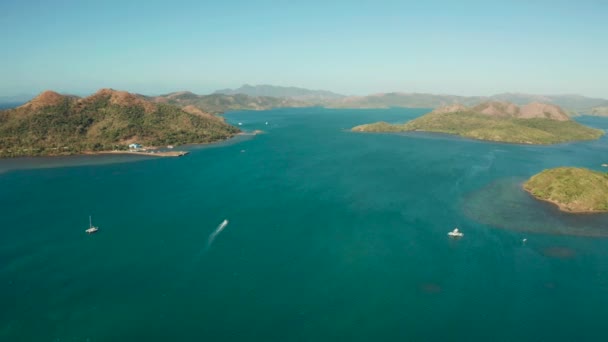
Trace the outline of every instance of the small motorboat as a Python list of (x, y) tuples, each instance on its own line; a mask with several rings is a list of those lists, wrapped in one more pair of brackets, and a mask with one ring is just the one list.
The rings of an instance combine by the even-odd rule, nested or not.
[(458, 228), (455, 228), (454, 230), (448, 233), (448, 237), (449, 236), (453, 238), (460, 238), (464, 236), (465, 235), (461, 232), (460, 232)]
[(86, 233), (91, 234), (96, 233), (99, 229), (99, 228), (92, 225), (92, 220), (90, 215), (89, 220), (90, 218), (90, 223), (89, 228), (85, 230)]

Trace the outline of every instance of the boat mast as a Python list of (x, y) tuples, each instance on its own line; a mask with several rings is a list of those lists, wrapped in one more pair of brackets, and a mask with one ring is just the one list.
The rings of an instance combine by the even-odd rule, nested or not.
[(92, 221), (91, 216), (89, 216), (90, 224), (90, 229), (92, 226)]

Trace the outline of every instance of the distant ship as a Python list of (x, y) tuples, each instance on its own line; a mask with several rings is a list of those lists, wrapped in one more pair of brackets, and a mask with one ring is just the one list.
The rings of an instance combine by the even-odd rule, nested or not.
[(86, 233), (91, 234), (96, 233), (99, 229), (99, 228), (92, 225), (92, 219), (90, 215), (89, 218), (89, 222), (90, 220), (89, 228), (85, 230)]
[(461, 232), (460, 232), (458, 228), (455, 228), (454, 230), (448, 233), (448, 237), (449, 236), (453, 238), (460, 238), (464, 236), (465, 235)]

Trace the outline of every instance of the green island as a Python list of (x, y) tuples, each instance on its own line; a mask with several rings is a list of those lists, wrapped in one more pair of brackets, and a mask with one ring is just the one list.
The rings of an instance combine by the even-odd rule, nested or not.
[(158, 146), (209, 143), (229, 138), (238, 133), (239, 129), (224, 122), (222, 118), (201, 111), (194, 108), (181, 108), (169, 104), (153, 103), (140, 96), (126, 92), (109, 89), (103, 89), (88, 97), (65, 96), (48, 90), (22, 106), (12, 109), (0, 111), (0, 157), (39, 156), (80, 154), (107, 151), (127, 151), (129, 144), (135, 143), (147, 146)]
[(560, 210), (572, 213), (583, 213), (608, 212), (608, 174), (583, 168), (567, 167), (556, 168), (545, 170), (540, 173), (533, 176), (523, 185), (524, 189), (537, 199), (549, 202), (558, 206)]
[(494, 101), (485, 103), (472, 107), (466, 107), (462, 105), (454, 105), (443, 107), (403, 124), (391, 124), (384, 122), (373, 123), (354, 127), (351, 131), (360, 132), (397, 132), (420, 131), (452, 134), (474, 139), (509, 143), (530, 144), (552, 144), (573, 141), (593, 140), (603, 136), (603, 131), (582, 125), (570, 119), (564, 111), (557, 106), (548, 104), (534, 103), (520, 107), (511, 103)]

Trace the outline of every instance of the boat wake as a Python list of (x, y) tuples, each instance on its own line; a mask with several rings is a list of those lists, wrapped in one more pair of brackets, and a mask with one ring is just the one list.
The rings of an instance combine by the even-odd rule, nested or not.
[(209, 249), (216, 238), (224, 229), (228, 224), (230, 222), (227, 220), (225, 220), (209, 235), (205, 249), (206, 250), (208, 250)]
[(204, 247), (199, 247), (197, 250), (195, 255), (193, 255), (192, 260), (184, 265), (183, 274), (184, 278), (180, 281), (178, 281), (181, 285), (186, 284), (191, 281), (193, 277), (197, 275), (196, 269), (205, 254), (207, 254), (211, 246), (218, 235), (225, 229), (229, 222), (228, 220), (223, 220), (217, 227), (208, 237), (207, 241)]

